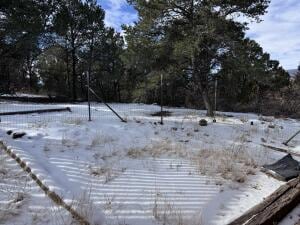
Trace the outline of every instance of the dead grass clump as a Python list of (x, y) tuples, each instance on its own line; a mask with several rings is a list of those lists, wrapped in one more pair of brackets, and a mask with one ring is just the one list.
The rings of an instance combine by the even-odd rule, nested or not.
[(198, 169), (201, 174), (212, 176), (216, 176), (220, 175), (223, 178), (227, 180), (231, 180), (236, 182), (243, 183), (246, 181), (248, 175), (252, 175), (255, 174), (255, 170), (257, 166), (254, 160), (247, 151), (243, 149), (243, 145), (238, 145), (224, 150), (213, 150), (215, 149), (207, 150), (201, 150), (198, 155), (194, 158), (195, 165), (196, 164)]
[[(8, 172), (6, 164), (6, 162), (5, 158), (0, 156), (0, 177), (6, 175)], [(0, 153), (1, 155), (1, 151)]]
[(27, 193), (28, 189), (28, 177), (22, 172), (17, 171), (10, 169), (7, 162), (8, 158), (0, 149), (0, 223), (3, 222), (8, 221), (11, 219), (16, 217), (22, 213), (22, 209), (25, 205), (29, 196)]
[(201, 213), (196, 216), (192, 217), (188, 217), (184, 215), (180, 209), (176, 207), (173, 203), (168, 201), (166, 197), (162, 197), (164, 196), (159, 192), (155, 194), (155, 196), (154, 203), (152, 211), (154, 219), (162, 224), (167, 225), (203, 225), (202, 219), (201, 217)]
[(22, 208), (24, 205), (28, 196), (23, 193), (16, 193), (14, 197), (8, 201), (8, 203), (2, 205), (1, 203), (0, 206), (0, 221), (3, 222), (8, 221), (8, 220), (17, 216), (21, 214)]
[(183, 144), (174, 143), (169, 140), (164, 139), (166, 140), (157, 141), (153, 142), (152, 143), (141, 148), (130, 148), (127, 152), (127, 156), (134, 159), (139, 158), (147, 157), (151, 157), (156, 158), (163, 155), (174, 156), (186, 157), (186, 150)]
[(274, 118), (272, 117), (268, 117), (260, 116), (258, 119), (261, 121), (270, 123), (274, 122)]
[(125, 171), (125, 169), (122, 169), (122, 171), (113, 170), (111, 167), (107, 166), (103, 167), (89, 167), (90, 170), (90, 174), (97, 177), (104, 177), (104, 183), (108, 183), (112, 181), (120, 175), (120, 173)]
[(127, 153), (127, 156), (133, 159), (135, 159), (143, 157), (146, 153), (146, 148), (130, 148)]
[(69, 136), (65, 133), (62, 134), (61, 144), (66, 147), (75, 147), (79, 145), (78, 141), (68, 137)]
[(85, 121), (81, 118), (66, 118), (68, 119), (64, 119), (62, 122), (66, 124), (73, 125), (82, 125), (84, 122)]
[(50, 120), (45, 120), (43, 121), (39, 121), (31, 123), (28, 123), (28, 128), (35, 128), (37, 129), (42, 128), (46, 128), (50, 122)]
[(87, 221), (89, 221), (91, 225), (103, 225), (104, 223), (104, 216), (100, 210), (97, 210), (92, 200), (91, 195), (92, 197), (92, 193), (91, 188), (90, 190), (84, 191), (78, 199), (75, 200), (77, 201), (73, 201), (72, 208), (74, 208), (77, 213)]
[(246, 123), (249, 121), (247, 117), (242, 117), (240, 118), (241, 122)]
[(106, 144), (112, 143), (113, 142), (117, 140), (114, 137), (107, 135), (103, 133), (98, 133), (93, 137), (90, 145), (91, 147), (102, 146)]

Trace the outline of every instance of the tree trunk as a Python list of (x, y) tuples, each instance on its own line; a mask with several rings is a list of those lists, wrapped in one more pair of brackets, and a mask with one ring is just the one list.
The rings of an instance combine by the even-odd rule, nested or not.
[[(205, 107), (207, 111), (207, 116), (212, 117), (214, 117), (214, 112), (212, 104), (210, 99), (209, 96), (207, 88), (205, 88), (202, 82), (201, 78), (201, 74), (197, 68), (196, 67), (194, 54), (192, 54), (191, 59), (192, 60), (193, 74), (195, 85), (200, 92), (201, 95), (204, 102)], [(208, 85), (207, 83), (206, 87)]]
[(76, 76), (76, 57), (75, 48), (76, 47), (72, 46), (72, 94), (73, 92), (72, 96), (74, 101), (78, 100), (77, 99), (76, 84), (77, 77)]
[(213, 107), (211, 103), (211, 101), (208, 95), (207, 91), (203, 91), (201, 92), (204, 103), (207, 110), (207, 116), (212, 117), (214, 117), (214, 112)]
[(67, 91), (68, 97), (71, 97), (71, 91), (70, 93), (71, 87), (70, 74), (69, 63), (70, 65), (69, 58), (69, 51), (67, 48), (66, 53), (66, 65), (67, 69), (66, 67), (67, 71), (67, 85), (68, 89)]

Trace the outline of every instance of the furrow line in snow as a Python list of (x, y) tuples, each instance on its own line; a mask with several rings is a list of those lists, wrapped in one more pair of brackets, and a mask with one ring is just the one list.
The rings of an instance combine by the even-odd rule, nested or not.
[(81, 225), (90, 225), (89, 221), (72, 208), (72, 206), (68, 204), (55, 192), (50, 190), (38, 177), (26, 163), (26, 162), (21, 159), (17, 154), (15, 154), (13, 150), (9, 148), (8, 147), (3, 141), (0, 141), (0, 149), (3, 149), (10, 157), (16, 161), (23, 170), (29, 174), (29, 175), (44, 192), (55, 204), (64, 208), (73, 216), (73, 218), (77, 220), (80, 224)]

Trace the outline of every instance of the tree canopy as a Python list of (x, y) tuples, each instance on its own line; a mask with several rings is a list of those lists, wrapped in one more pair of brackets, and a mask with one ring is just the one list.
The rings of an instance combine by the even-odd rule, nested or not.
[(155, 103), (159, 102), (160, 90), (160, 76), (163, 75), (163, 92), (164, 104), (174, 106), (184, 106), (198, 108), (206, 108), (209, 116), (214, 115), (214, 92), (216, 81), (218, 85), (218, 108), (225, 110), (240, 110), (242, 107), (252, 105), (256, 110), (261, 108), (266, 98), (290, 85), (288, 73), (281, 67), (279, 62), (271, 59), (259, 44), (245, 35), (249, 22), (260, 22), (262, 17), (267, 11), (270, 0), (149, 0), (127, 0), (138, 12), (138, 20), (132, 25), (122, 25), (123, 33), (118, 32), (104, 23), (105, 12), (95, 0), (18, 0), (14, 1), (4, 0), (0, 2), (0, 93), (29, 92), (60, 96), (70, 100), (85, 100), (87, 95), (86, 83), (89, 78), (91, 87), (107, 101)]

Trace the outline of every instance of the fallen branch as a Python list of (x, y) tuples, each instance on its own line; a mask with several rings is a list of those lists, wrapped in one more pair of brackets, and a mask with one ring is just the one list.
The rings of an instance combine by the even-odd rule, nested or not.
[(59, 112), (66, 111), (71, 112), (71, 109), (68, 107), (64, 108), (60, 108), (48, 109), (34, 110), (22, 111), (8, 112), (4, 112), (0, 113), (0, 116), (15, 115), (29, 114), (38, 113), (42, 113)]

